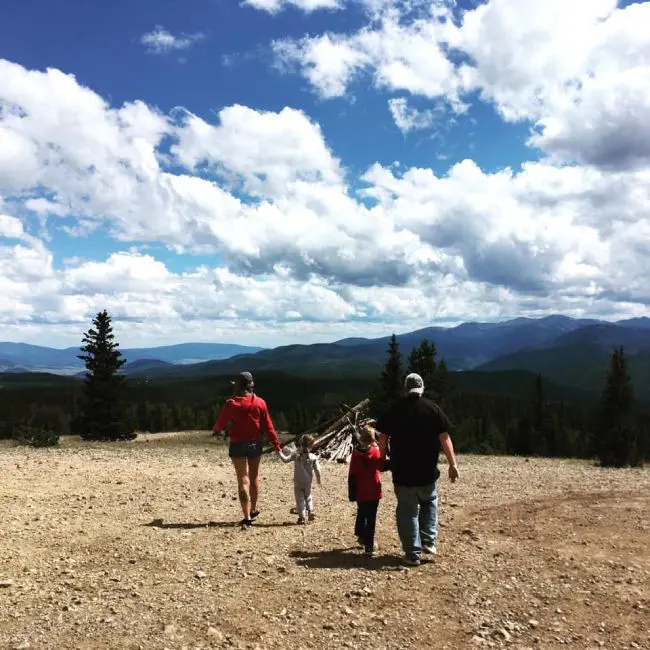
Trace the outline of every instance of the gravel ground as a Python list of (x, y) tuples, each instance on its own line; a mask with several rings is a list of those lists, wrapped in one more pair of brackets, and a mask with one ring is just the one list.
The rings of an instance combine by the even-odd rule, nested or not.
[(68, 439), (55, 451), (0, 447), (0, 648), (251, 648), (367, 648), (380, 649), (506, 647), (513, 648), (650, 648), (649, 578), (650, 574), (650, 470), (603, 470), (583, 462), (468, 456), (460, 456), (461, 480), (455, 484), (441, 480), (439, 557), (417, 568), (403, 569), (394, 523), (394, 500), (388, 474), (384, 476), (385, 498), (380, 507), (378, 526), (379, 557), (367, 561), (354, 546), (354, 505), (347, 502), (346, 466), (324, 463), (324, 487), (315, 491), (318, 520), (306, 526), (296, 526), (292, 508), (291, 468), (272, 458), (264, 458), (261, 516), (253, 528), (242, 532), (235, 524), (240, 517), (233, 472), (220, 442), (203, 432), (110, 445), (95, 445)]

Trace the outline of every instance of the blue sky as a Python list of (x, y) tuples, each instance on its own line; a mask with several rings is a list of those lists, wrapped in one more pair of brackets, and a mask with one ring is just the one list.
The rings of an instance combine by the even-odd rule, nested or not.
[(641, 26), (650, 22), (649, 3), (582, 0), (533, 4), (525, 0), (470, 2), (400, 0), (150, 0), (102, 2), (34, 0), (4, 5), (0, 34), (0, 281), (6, 289), (0, 304), (0, 339), (75, 344), (92, 314), (105, 307), (130, 323), (122, 334), (129, 346), (203, 340), (269, 345), (410, 330), (427, 325), (556, 313), (614, 318), (647, 314), (647, 249), (636, 242), (649, 234), (650, 125), (642, 117), (650, 108), (650, 48)]

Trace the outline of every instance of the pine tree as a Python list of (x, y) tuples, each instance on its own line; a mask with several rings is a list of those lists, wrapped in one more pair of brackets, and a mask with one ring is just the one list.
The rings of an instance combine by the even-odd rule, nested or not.
[(451, 376), (444, 358), (439, 361), (434, 385), (440, 402), (442, 402), (448, 395), (451, 391), (452, 387)]
[(636, 426), (633, 413), (634, 403), (634, 396), (632, 384), (627, 368), (627, 363), (622, 347), (615, 350), (611, 359), (610, 367), (602, 397), (600, 413), (600, 419), (595, 447), (600, 462), (603, 467), (622, 467), (635, 463), (638, 444)]
[(126, 362), (118, 349), (119, 344), (115, 341), (110, 317), (105, 310), (98, 313), (93, 320), (93, 326), (83, 335), (81, 351), (85, 353), (78, 356), (85, 364), (87, 372), (84, 388), (85, 397), (81, 419), (82, 435), (83, 439), (111, 441), (135, 438), (129, 425), (125, 405), (122, 400), (125, 378), (117, 373)]
[(541, 443), (543, 442), (546, 448), (541, 451), (545, 451), (547, 455), (553, 457), (557, 455), (556, 426), (549, 409), (546, 399), (544, 388), (543, 376), (539, 373), (536, 377), (535, 388), (535, 394), (533, 404), (533, 423), (536, 435), (536, 447), (541, 449)]
[(408, 363), (408, 373), (418, 373), (423, 379), (425, 388), (425, 392), (436, 392), (437, 386), (437, 380), (436, 347), (434, 343), (427, 340), (423, 340), (418, 348), (413, 348), (409, 356)]
[(400, 395), (403, 389), (404, 371), (401, 354), (399, 348), (399, 344), (394, 333), (391, 337), (388, 348), (388, 357), (381, 374), (377, 389), (370, 394), (370, 411), (373, 417), (380, 417), (390, 403)]
[(399, 344), (394, 333), (390, 340), (388, 350), (388, 357), (381, 375), (381, 388), (382, 396), (386, 401), (390, 401), (399, 397), (403, 389), (404, 373), (402, 358), (399, 348)]

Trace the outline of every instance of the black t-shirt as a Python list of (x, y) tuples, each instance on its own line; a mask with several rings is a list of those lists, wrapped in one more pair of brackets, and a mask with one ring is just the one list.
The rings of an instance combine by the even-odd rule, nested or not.
[(438, 405), (426, 398), (415, 395), (408, 395), (397, 400), (391, 405), (387, 412), (377, 423), (377, 430), (389, 437), (391, 467), (394, 483), (399, 486), (412, 487), (429, 485), (435, 482), (438, 476), (437, 464), (440, 451), (439, 435), (450, 430), (451, 424), (447, 416)]

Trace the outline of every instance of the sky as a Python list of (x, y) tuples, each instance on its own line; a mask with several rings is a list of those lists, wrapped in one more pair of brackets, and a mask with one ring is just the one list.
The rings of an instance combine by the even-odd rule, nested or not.
[(613, 320), (649, 314), (650, 292), (650, 2), (588, 0), (97, 0), (3, 2), (0, 24), (0, 339), (60, 347), (77, 344), (96, 311), (109, 310), (122, 346), (149, 346), (191, 341), (213, 341), (267, 346), (404, 332), (428, 326), (556, 314)]

